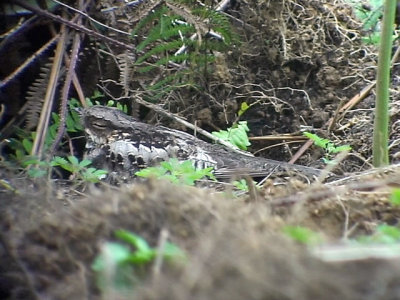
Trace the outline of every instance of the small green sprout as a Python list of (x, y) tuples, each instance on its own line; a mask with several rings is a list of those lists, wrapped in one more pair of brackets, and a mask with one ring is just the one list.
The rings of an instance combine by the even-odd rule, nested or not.
[[(247, 182), (246, 180), (242, 178), (243, 179), (233, 181), (232, 183), (235, 187), (241, 191), (246, 192), (250, 191), (249, 190), (249, 187)], [(253, 181), (253, 185), (257, 188), (259, 188), (259, 186), (257, 186), (257, 182)]]
[(74, 156), (68, 156), (67, 159), (57, 156), (56, 155), (50, 163), (51, 166), (58, 166), (76, 176), (84, 180), (84, 181), (96, 183), (100, 181), (108, 172), (105, 170), (98, 169), (91, 167), (87, 168), (92, 162), (89, 160), (83, 159), (85, 160), (80, 161)]
[(348, 145), (336, 146), (333, 142), (328, 139), (326, 139), (322, 138), (315, 134), (308, 132), (304, 132), (303, 135), (307, 137), (313, 141), (315, 145), (325, 150), (326, 154), (326, 158), (323, 158), (325, 163), (331, 163), (330, 157), (334, 154), (336, 154), (345, 151), (350, 151), (352, 148)]
[(249, 188), (247, 183), (245, 179), (239, 179), (241, 180), (236, 180), (231, 183), (238, 189), (245, 192), (248, 192)]
[(365, 243), (370, 243), (391, 244), (395, 244), (400, 242), (400, 228), (396, 226), (393, 226), (385, 224), (382, 224), (378, 226), (377, 227), (374, 234), (372, 235), (366, 236), (362, 236), (357, 239), (358, 242)]
[(394, 188), (392, 191), (391, 195), (389, 199), (389, 201), (392, 205), (396, 206), (400, 206), (400, 188)]
[(189, 160), (181, 162), (174, 158), (167, 161), (161, 162), (160, 166), (154, 167), (150, 167), (139, 171), (134, 174), (140, 177), (149, 178), (153, 177), (158, 179), (162, 178), (174, 183), (180, 183), (185, 185), (189, 185), (193, 186), (197, 180), (207, 177), (215, 181), (216, 179), (212, 172), (213, 168), (209, 167), (204, 169), (197, 169), (193, 166), (193, 162)]
[(241, 105), (239, 112), (238, 110), (238, 115), (239, 117), (243, 115), (250, 107), (247, 103), (248, 102), (242, 102)]
[[(157, 256), (161, 254), (166, 261), (171, 261), (186, 262), (186, 253), (173, 243), (166, 242), (163, 249), (151, 248), (146, 240), (134, 233), (124, 230), (115, 230), (115, 236), (122, 242), (106, 242), (103, 246), (101, 252), (94, 260), (92, 267), (97, 276), (97, 283), (100, 289), (104, 290), (111, 287), (128, 290), (133, 288), (134, 278), (138, 275), (138, 271), (141, 270), (150, 263), (154, 261)], [(159, 253), (160, 249), (163, 253)]]
[(321, 236), (317, 233), (308, 228), (300, 226), (288, 226), (290, 225), (283, 227), (283, 231), (287, 236), (296, 241), (303, 244), (310, 245), (316, 244), (321, 242), (322, 240)]
[(212, 132), (213, 135), (223, 140), (231, 143), (235, 148), (243, 150), (247, 150), (247, 147), (251, 145), (247, 133), (249, 129), (247, 125), (247, 121), (241, 121), (226, 130), (221, 130), (217, 132)]

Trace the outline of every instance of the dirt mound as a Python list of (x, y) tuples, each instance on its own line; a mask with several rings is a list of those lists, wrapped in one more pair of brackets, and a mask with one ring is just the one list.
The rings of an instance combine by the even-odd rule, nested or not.
[[(36, 297), (55, 299), (85, 299), (89, 295), (94, 300), (98, 294), (91, 265), (103, 242), (115, 240), (113, 232), (117, 229), (127, 229), (145, 238), (152, 246), (156, 246), (162, 230), (167, 230), (171, 240), (187, 252), (189, 262), (182, 266), (163, 265), (161, 274), (153, 276), (150, 270), (128, 298), (120, 291), (108, 290), (115, 299), (193, 299), (204, 298), (227, 299), (259, 298), (266, 299), (311, 299), (315, 298), (334, 299), (363, 299), (367, 295), (377, 299), (391, 299), (399, 280), (400, 270), (387, 260), (373, 260), (340, 264), (327, 264), (310, 255), (306, 249), (282, 237), (281, 231), (284, 224), (314, 223), (321, 225), (321, 232), (342, 232), (345, 222), (343, 215), (326, 227), (329, 213), (337, 217), (340, 209), (327, 199), (318, 205), (318, 213), (315, 205), (289, 206), (278, 212), (265, 201), (251, 204), (241, 199), (234, 200), (230, 197), (195, 188), (180, 187), (162, 182), (150, 182), (116, 190), (112, 188), (102, 192), (96, 189), (90, 197), (81, 197), (60, 209), (64, 199), (58, 199), (51, 195), (45, 200), (44, 193), (29, 198), (25, 195), (10, 198), (10, 203), (1, 210), (2, 243), (1, 254), (1, 292), (10, 299), (32, 299)], [(376, 216), (359, 214), (357, 220), (350, 214), (350, 223), (377, 221)], [(40, 202), (59, 207), (56, 212), (50, 212)], [(358, 199), (359, 213), (362, 207), (371, 205)], [(352, 204), (342, 198), (342, 204), (350, 210)], [(35, 203), (35, 211), (29, 203)], [(388, 211), (382, 208), (382, 214)], [(356, 200), (352, 194), (351, 199)]]
[[(155, 183), (147, 186), (136, 186), (120, 191), (113, 190), (103, 194), (99, 191), (89, 198), (78, 199), (69, 207), (50, 214), (46, 208), (37, 204), (43, 201), (43, 195), (36, 197), (33, 201), (35, 209), (31, 210), (32, 206), (26, 203), (27, 195), (14, 198), (11, 205), (4, 209), (2, 224), (7, 253), (13, 255), (12, 266), (17, 262), (25, 273), (20, 284), (26, 286), (26, 280), (30, 281), (32, 291), (38, 294), (44, 294), (61, 291), (56, 283), (65, 280), (74, 285), (79, 283), (80, 288), (73, 288), (70, 295), (64, 294), (63, 299), (79, 299), (83, 290), (88, 288), (85, 284), (92, 281), (90, 267), (102, 241), (113, 239), (113, 231), (119, 228), (128, 229), (139, 234), (154, 245), (158, 240), (161, 229), (166, 228), (171, 234), (174, 240), (189, 243), (200, 233), (202, 228), (217, 218), (222, 209), (215, 210), (214, 206), (221, 206), (225, 202), (217, 201), (218, 197), (205, 201), (208, 197), (205, 191), (193, 189), (181, 189), (178, 195), (170, 185)], [(52, 195), (46, 203), (59, 201)], [(60, 295), (51, 298), (61, 299)], [(22, 292), (28, 292), (22, 287)]]

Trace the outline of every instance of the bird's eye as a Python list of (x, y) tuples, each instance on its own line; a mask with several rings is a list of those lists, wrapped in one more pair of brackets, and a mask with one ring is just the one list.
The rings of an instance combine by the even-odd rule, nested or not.
[(100, 129), (104, 129), (106, 128), (106, 124), (104, 122), (98, 121), (94, 121), (92, 124), (94, 128)]

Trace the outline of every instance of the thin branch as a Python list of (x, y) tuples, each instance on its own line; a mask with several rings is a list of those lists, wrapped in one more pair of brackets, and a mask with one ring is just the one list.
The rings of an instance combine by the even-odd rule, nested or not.
[(113, 44), (120, 47), (134, 51), (135, 49), (134, 45), (129, 45), (114, 39), (106, 36), (70, 21), (57, 15), (55, 15), (45, 10), (32, 6), (21, 0), (13, 0), (14, 3), (33, 12), (37, 14), (51, 19), (57, 22), (65, 25), (73, 29), (84, 33), (99, 39)]
[(61, 101), (60, 118), (60, 122), (57, 133), (50, 150), (51, 155), (54, 155), (54, 153), (65, 132), (65, 128), (67, 113), (68, 96), (72, 80), (75, 74), (75, 69), (77, 61), (80, 45), (81, 44), (80, 39), (79, 33), (75, 33), (72, 49), (71, 57), (62, 92)]
[(79, 14), (87, 18), (91, 21), (95, 23), (112, 31), (113, 31), (117, 32), (121, 34), (130, 36), (130, 33), (111, 27), (105, 24), (98, 21), (82, 11), (68, 5), (60, 1), (56, 0), (51, 0)]
[(21, 65), (4, 79), (0, 82), (0, 88), (3, 88), (20, 74), (24, 71), (26, 70), (26, 68), (40, 56), (58, 40), (59, 36), (60, 35), (56, 35), (45, 44), (38, 50), (27, 59), (26, 58), (25, 62)]
[(164, 110), (158, 106), (151, 103), (145, 101), (136, 95), (133, 99), (133, 100), (140, 104), (149, 108), (154, 111), (170, 118), (179, 123), (184, 125), (184, 126), (193, 130), (216, 142), (221, 144), (235, 152), (244, 155), (249, 156), (253, 156), (251, 153), (240, 150), (237, 149), (233, 147), (233, 145), (219, 138), (200, 128), (180, 118), (175, 115)]

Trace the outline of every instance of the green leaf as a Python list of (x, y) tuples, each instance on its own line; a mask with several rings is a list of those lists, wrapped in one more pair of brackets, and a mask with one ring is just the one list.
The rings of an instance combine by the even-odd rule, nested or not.
[(167, 241), (163, 250), (163, 257), (168, 260), (174, 260), (179, 259), (186, 260), (186, 255), (185, 253), (181, 248), (174, 244)]
[(87, 98), (85, 98), (86, 105), (89, 107), (93, 106), (94, 104), (92, 100), (93, 99)]
[(372, 235), (366, 236), (362, 236), (358, 238), (358, 242), (365, 243), (372, 243), (393, 244), (398, 243), (400, 240), (400, 228), (399, 228), (395, 226), (391, 226), (386, 224), (382, 224), (378, 226), (377, 227), (374, 234)]
[(175, 167), (177, 166), (177, 161), (178, 163), (177, 159), (173, 158), (168, 161), (164, 161), (159, 164), (164, 168), (164, 169), (168, 171), (173, 172)]
[(126, 262), (129, 262), (133, 264), (144, 264), (149, 262), (156, 256), (156, 251), (149, 246), (146, 240), (138, 235), (128, 231), (124, 230), (118, 230), (114, 232), (118, 238), (128, 243), (137, 249), (126, 258)]
[(384, 224), (377, 226), (377, 232), (382, 235), (387, 237), (389, 239), (393, 240), (393, 242), (398, 242), (400, 239), (400, 228), (398, 228), (398, 227), (385, 224)]
[(400, 188), (394, 188), (392, 191), (391, 195), (389, 200), (392, 205), (396, 206), (400, 206)]
[(57, 156), (55, 156), (50, 163), (51, 166), (58, 166), (67, 165), (68, 163), (68, 161), (64, 158)]
[(247, 147), (251, 145), (250, 141), (249, 141), (247, 133), (249, 130), (248, 126), (246, 121), (242, 121), (232, 127), (227, 129), (226, 131), (222, 130), (218, 132), (212, 132), (212, 134), (222, 139), (231, 143), (235, 147), (243, 150), (247, 150)]
[(40, 162), (38, 158), (30, 156), (26, 156), (24, 155), (22, 159), (24, 160), (21, 162), (22, 166), (26, 167), (32, 165), (36, 165), (40, 163), (38, 162)]
[(91, 164), (93, 162), (90, 160), (85, 159), (83, 160), (80, 162), (79, 161), (79, 166), (81, 167), (85, 167)]
[(100, 91), (96, 89), (95, 91), (94, 89), (94, 93), (92, 97), (91, 98), (91, 99), (95, 99), (104, 97), (104, 94), (100, 92)]
[(23, 139), (22, 142), (23, 147), (27, 154), (30, 154), (32, 150), (33, 144), (33, 142), (31, 140), (27, 139)]
[(319, 137), (318, 135), (307, 132), (304, 132), (303, 135), (307, 137), (313, 141), (315, 145), (319, 147), (324, 149), (330, 154), (338, 153), (344, 151), (349, 151), (352, 149), (350, 145), (337, 146), (332, 142), (330, 140)]
[(68, 155), (68, 160), (70, 161), (72, 165), (77, 166), (79, 166), (79, 161), (77, 157), (75, 156), (71, 156), (73, 155), (69, 156)]
[(39, 168), (30, 168), (27, 172), (28, 176), (32, 178), (40, 178), (45, 176), (46, 174), (47, 176), (47, 171)]
[(239, 181), (237, 180), (232, 182), (233, 185), (240, 190), (246, 192), (248, 192), (248, 187), (247, 183), (245, 179), (240, 179)]
[(288, 226), (290, 225), (283, 227), (283, 232), (288, 236), (294, 240), (301, 243), (306, 244), (313, 244), (317, 243), (321, 241), (321, 237), (318, 234), (311, 230), (305, 227), (299, 226)]
[(158, 178), (166, 174), (167, 170), (163, 168), (155, 167), (150, 167), (141, 170), (135, 173), (135, 175), (140, 177), (149, 178), (153, 177)]
[(166, 43), (161, 44), (154, 47), (143, 55), (139, 57), (135, 63), (136, 64), (138, 65), (142, 63), (147, 59), (154, 55), (165, 52), (165, 51), (176, 50), (180, 48), (183, 44), (183, 40), (173, 40), (173, 41)]
[[(108, 172), (107, 170), (99, 169), (95, 169), (97, 170), (93, 171), (93, 174), (98, 177), (101, 177), (109, 173)], [(91, 169), (90, 167), (89, 169)]]
[(57, 156), (53, 158), (53, 159), (50, 163), (51, 166), (58, 166), (72, 173), (74, 172), (74, 166), (64, 158)]
[(89, 168), (87, 169), (86, 169), (80, 173), (81, 177), (86, 181), (93, 182), (91, 183), (96, 183), (100, 181), (108, 172), (105, 170), (98, 170), (94, 168)]
[(335, 153), (337, 153), (345, 151), (351, 151), (352, 149), (352, 147), (348, 145), (341, 145), (343, 146), (339, 146), (335, 147), (334, 152)]
[(74, 127), (75, 131), (83, 131), (84, 129), (80, 119), (80, 114), (77, 112), (73, 110), (70, 113), (70, 117), (72, 118), (74, 123)]
[(133, 233), (126, 230), (116, 230), (115, 233), (116, 237), (124, 241), (137, 248), (138, 251), (148, 251), (151, 249), (146, 240), (141, 237), (138, 235)]
[(229, 137), (229, 132), (227, 131), (221, 130), (217, 132), (212, 132), (213, 135), (219, 138), (227, 141)]
[(52, 116), (54, 124), (59, 125), (60, 121), (60, 116), (56, 113), (52, 112)]
[(131, 264), (141, 265), (146, 264), (150, 262), (154, 259), (156, 255), (156, 251), (152, 249), (147, 250), (149, 251), (137, 251), (133, 253), (130, 254), (128, 258), (127, 256), (126, 262), (133, 263)]
[(76, 132), (77, 130), (75, 128), (75, 122), (69, 114), (68, 113), (65, 121), (66, 123), (66, 128), (68, 132)]
[(25, 156), (26, 156), (26, 152), (25, 151), (20, 149), (16, 149), (15, 152), (15, 157), (17, 161), (22, 161)]
[(160, 178), (167, 180), (173, 183), (182, 183), (188, 185), (194, 185), (196, 181), (203, 178), (207, 176), (208, 177), (213, 180), (217, 180), (212, 172), (213, 168), (211, 167), (200, 170), (196, 170), (193, 165), (193, 162), (189, 160), (181, 162), (176, 159), (177, 158), (173, 158), (168, 161), (164, 161), (160, 163), (160, 166), (156, 167), (150, 167), (134, 173), (138, 176), (147, 178), (151, 177)]
[(249, 108), (250, 107), (246, 102), (242, 102), (241, 105), (240, 109), (238, 113), (238, 116), (242, 116)]
[(96, 257), (92, 265), (92, 270), (99, 272), (104, 271), (109, 261), (111, 261), (111, 264), (116, 265), (120, 264), (126, 261), (130, 254), (130, 251), (128, 247), (120, 244), (121, 243), (108, 242), (103, 245), (102, 253)]
[(45, 145), (47, 146), (51, 145), (55, 138), (57, 134), (58, 126), (60, 125), (56, 124), (53, 124), (49, 126), (48, 132), (45, 139)]

